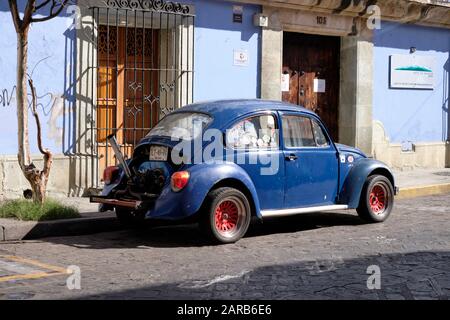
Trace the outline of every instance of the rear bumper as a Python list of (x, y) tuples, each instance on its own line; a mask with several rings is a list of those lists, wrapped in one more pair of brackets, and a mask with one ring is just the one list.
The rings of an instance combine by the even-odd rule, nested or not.
[(194, 215), (198, 209), (198, 205), (193, 200), (192, 192), (186, 192), (188, 187), (179, 192), (173, 192), (168, 182), (163, 188), (160, 194), (144, 194), (144, 198), (135, 197), (122, 188), (119, 188), (118, 184), (105, 185), (101, 195), (94, 195), (90, 197), (90, 202), (99, 203), (99, 211), (101, 212), (123, 208), (130, 211), (137, 210), (145, 213), (145, 219), (179, 220), (187, 218)]
[(114, 207), (119, 207), (131, 209), (140, 209), (142, 204), (142, 201), (135, 200), (129, 199), (113, 199), (102, 196), (91, 196), (90, 198), (90, 202), (93, 203), (98, 203), (109, 206)]

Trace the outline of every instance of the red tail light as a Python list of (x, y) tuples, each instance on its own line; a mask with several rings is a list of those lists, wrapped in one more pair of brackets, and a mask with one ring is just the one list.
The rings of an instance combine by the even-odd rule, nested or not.
[(171, 186), (173, 191), (176, 192), (177, 192), (183, 189), (187, 184), (189, 180), (190, 175), (188, 171), (180, 171), (174, 173), (171, 178)]
[(114, 181), (117, 176), (117, 175), (119, 168), (116, 166), (110, 166), (106, 168), (105, 169), (103, 173), (103, 180), (106, 185), (110, 184), (113, 180)]

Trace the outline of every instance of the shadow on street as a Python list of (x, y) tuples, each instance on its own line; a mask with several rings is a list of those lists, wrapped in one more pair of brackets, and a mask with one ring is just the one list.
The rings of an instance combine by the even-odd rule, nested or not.
[[(108, 232), (95, 234), (89, 236), (67, 237), (54, 237), (42, 239), (42, 241), (49, 242), (90, 249), (121, 248), (135, 248), (140, 246), (165, 248), (182, 247), (199, 247), (213, 245), (203, 235), (195, 223), (189, 224), (178, 225), (170, 223), (158, 222), (158, 226), (153, 226), (147, 223), (137, 228), (118, 231), (113, 233)], [(322, 212), (302, 215), (267, 219), (262, 222), (256, 219), (253, 220), (245, 238), (258, 237), (273, 234), (290, 233), (337, 226), (357, 226), (365, 223), (355, 214)]]
[[(212, 279), (170, 283), (164, 284), (140, 287), (126, 290), (83, 296), (83, 299), (260, 299), (431, 299), (448, 300), (450, 293), (450, 251), (428, 251), (402, 254), (375, 255), (352, 259), (336, 261), (308, 261), (297, 263), (265, 266), (233, 276), (223, 276)], [(379, 280), (381, 289), (369, 289), (367, 285), (368, 279), (372, 274), (367, 273), (368, 266), (375, 266), (380, 268)]]

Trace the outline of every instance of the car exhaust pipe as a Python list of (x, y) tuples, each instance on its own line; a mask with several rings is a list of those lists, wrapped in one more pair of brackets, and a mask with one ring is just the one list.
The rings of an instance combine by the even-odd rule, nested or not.
[(131, 178), (131, 173), (130, 169), (127, 164), (124, 158), (116, 139), (115, 134), (116, 133), (110, 134), (112, 135), (107, 136), (107, 139), (111, 145), (112, 148), (117, 159), (124, 169), (125, 173), (128, 178)]

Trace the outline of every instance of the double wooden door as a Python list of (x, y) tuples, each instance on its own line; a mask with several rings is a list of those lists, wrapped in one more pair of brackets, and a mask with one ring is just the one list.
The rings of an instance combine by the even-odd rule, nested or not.
[(333, 140), (337, 141), (338, 137), (338, 114), (339, 92), (339, 69), (340, 37), (335, 37), (312, 35), (299, 33), (285, 32), (283, 36), (283, 76), (289, 84), (284, 86), (282, 94), (283, 101), (300, 105), (317, 113), (326, 124)]

